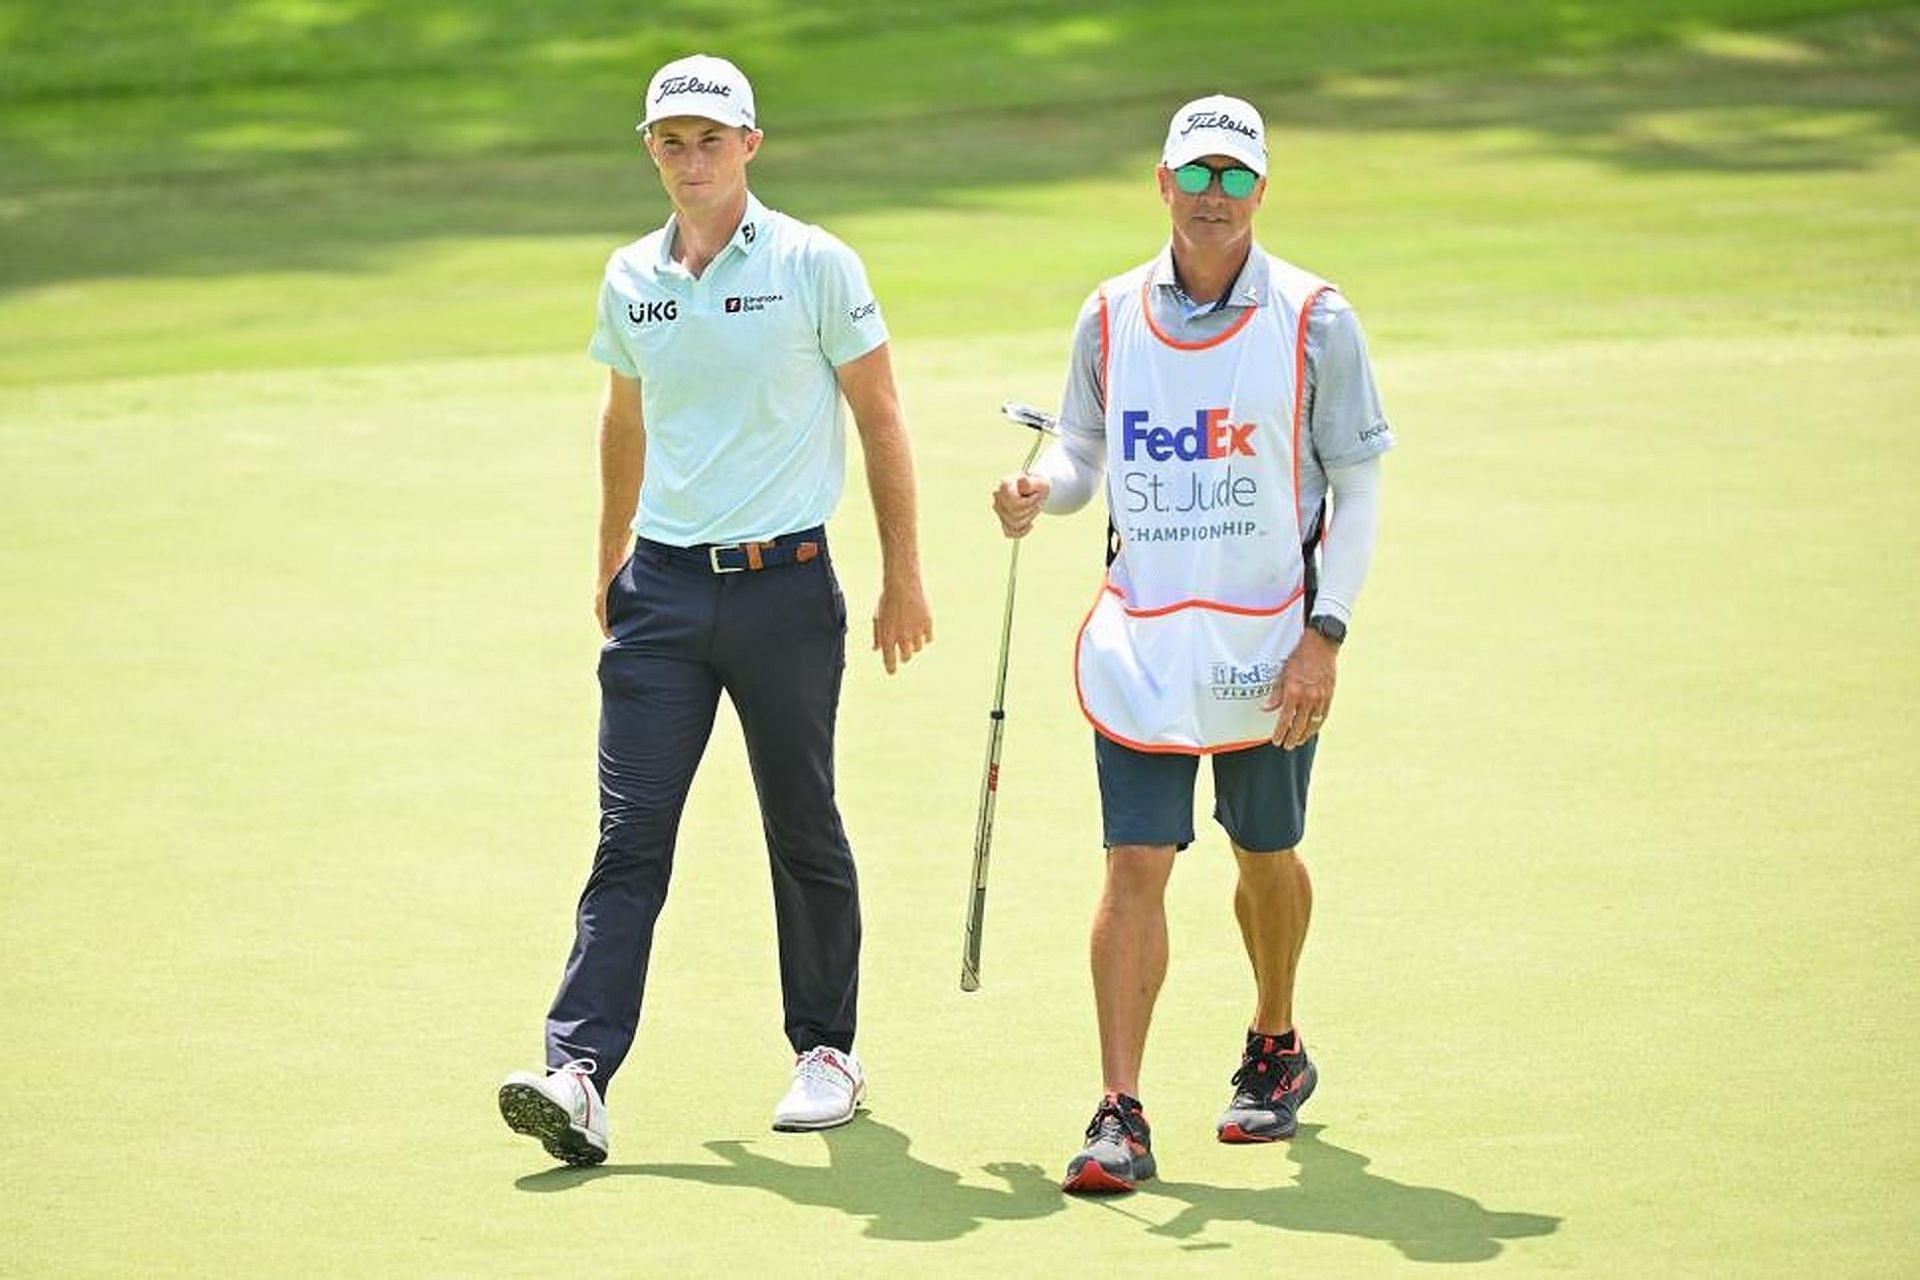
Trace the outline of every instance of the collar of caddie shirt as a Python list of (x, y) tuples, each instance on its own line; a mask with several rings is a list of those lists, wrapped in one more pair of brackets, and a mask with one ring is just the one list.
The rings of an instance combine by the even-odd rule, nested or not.
[(1258, 306), (1268, 282), (1268, 266), (1266, 256), (1256, 243), (1251, 246), (1247, 261), (1233, 284), (1219, 299), (1206, 303), (1195, 303), (1179, 284), (1174, 268), (1170, 242), (1160, 251), (1150, 275), (1152, 285), (1171, 291), (1174, 299), (1186, 312), (1189, 318), (1231, 307), (1241, 308)]

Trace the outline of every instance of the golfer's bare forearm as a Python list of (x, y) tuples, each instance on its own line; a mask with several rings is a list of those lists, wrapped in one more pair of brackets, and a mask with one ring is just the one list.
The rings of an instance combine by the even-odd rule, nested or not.
[(611, 378), (600, 421), (599, 446), (601, 501), (598, 542), (599, 581), (604, 584), (616, 573), (626, 557), (644, 471), (645, 437), (637, 382), (615, 376)]
[(912, 454), (891, 369), (889, 346), (883, 342), (871, 351), (837, 368), (836, 376), (854, 417), (862, 445), (865, 472), (874, 508), (881, 549), (885, 586), (918, 586), (920, 573), (917, 544), (916, 487)]
[(884, 581), (888, 586), (918, 584), (921, 575), (918, 554), (916, 484), (910, 443), (898, 418), (862, 429), (865, 470), (876, 519), (882, 559)]

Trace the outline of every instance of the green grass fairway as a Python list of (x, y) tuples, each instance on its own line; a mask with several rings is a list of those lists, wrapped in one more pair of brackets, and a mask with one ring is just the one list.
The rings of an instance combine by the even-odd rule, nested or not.
[[(1920, 1107), (1915, 1101), (1920, 735), (1920, 8), (1766, 0), (1535, 11), (1493, 21), (1468, 2), (1262, 8), (1251, 30), (1301, 51), (1195, 78), (1210, 37), (1161, 6), (665, 4), (655, 29), (599, 0), (519, 19), (502, 4), (164, 3), (105, 27), (84, 7), (0, 2), (0, 939), (1, 1275), (1433, 1274), (1920, 1275)], [(936, 645), (895, 679), (856, 650), (841, 715), (840, 795), (862, 869), (867, 936), (860, 1049), (873, 1078), (870, 1114), (829, 1135), (773, 1135), (765, 1121), (786, 1077), (764, 857), (738, 734), (725, 712), (688, 807), (639, 1044), (612, 1091), (612, 1163), (562, 1171), (499, 1124), (492, 1092), (506, 1070), (533, 1065), (594, 835), (593, 422), (601, 374), (582, 357), (600, 261), (662, 216), (624, 123), (650, 62), (698, 42), (734, 51), (797, 122), (755, 165), (762, 194), (860, 247), (886, 304), (918, 456)], [(1072, 699), (1069, 640), (1097, 584), (1100, 513), (1046, 523), (1024, 551), (982, 992), (956, 990), (968, 859), (1006, 560), (985, 496), (1026, 445), (994, 406), (1057, 396), (1073, 308), (1096, 279), (1148, 256), (1164, 232), (1149, 173), (1168, 109), (1221, 82), (1266, 105), (1279, 175), (1259, 226), (1267, 246), (1342, 281), (1366, 321), (1401, 448), (1388, 458), (1385, 526), (1320, 759), (1306, 851), (1318, 894), (1299, 1007), (1323, 1082), (1290, 1146), (1223, 1148), (1211, 1133), (1252, 995), (1231, 913), (1232, 865), (1211, 826), (1174, 877), (1173, 951), (1144, 1081), (1164, 1178), (1124, 1202), (1069, 1202), (1054, 1187), (1099, 1086), (1084, 934), (1101, 873), (1090, 737)], [(858, 635), (877, 582), (871, 520), (856, 469), (833, 536)], [(871, 93), (851, 103), (834, 79), (871, 66)]]

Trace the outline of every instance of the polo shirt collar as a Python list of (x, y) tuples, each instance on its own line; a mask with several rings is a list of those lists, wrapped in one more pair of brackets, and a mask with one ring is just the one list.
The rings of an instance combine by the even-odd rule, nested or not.
[[(1222, 298), (1206, 309), (1217, 310), (1227, 307), (1252, 307), (1258, 305), (1269, 284), (1269, 270), (1266, 255), (1255, 242), (1239, 275)], [(1170, 290), (1185, 300), (1186, 296), (1178, 281), (1169, 243), (1162, 248), (1153, 265), (1150, 281), (1153, 285)]]
[[(751, 255), (768, 237), (768, 210), (749, 189), (741, 221), (727, 245), (716, 258), (723, 257), (731, 250), (737, 250), (744, 255)], [(673, 267), (673, 252), (677, 236), (678, 214), (671, 214), (664, 225), (656, 264), (661, 270)]]
[(746, 255), (752, 254), (767, 238), (768, 210), (749, 189), (747, 196), (747, 202), (740, 224), (736, 229), (730, 244)]

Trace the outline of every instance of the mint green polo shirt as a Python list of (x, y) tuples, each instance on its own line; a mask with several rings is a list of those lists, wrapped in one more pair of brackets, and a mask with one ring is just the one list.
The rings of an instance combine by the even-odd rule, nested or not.
[(590, 357), (640, 382), (647, 443), (643, 484), (632, 528), (641, 537), (680, 546), (764, 539), (825, 523), (845, 487), (845, 429), (834, 369), (887, 341), (887, 331), (858, 255), (833, 235), (763, 206), (750, 192), (742, 221), (729, 242), (697, 280), (671, 259), (676, 220), (612, 254), (606, 270)]

